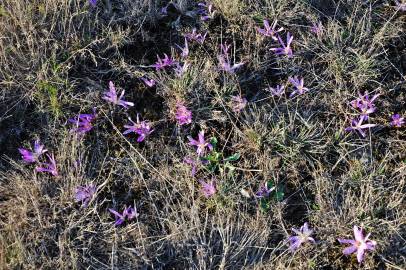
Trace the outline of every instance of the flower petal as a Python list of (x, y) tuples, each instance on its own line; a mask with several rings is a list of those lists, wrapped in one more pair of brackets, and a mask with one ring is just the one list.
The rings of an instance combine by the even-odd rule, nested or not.
[(357, 251), (357, 247), (353, 245), (351, 246), (350, 246), (344, 249), (343, 252), (344, 255), (349, 255)]
[(365, 252), (365, 249), (361, 248), (359, 248), (357, 252), (357, 261), (360, 263), (363, 261)]
[(354, 236), (356, 241), (361, 242), (364, 240), (364, 235), (363, 237), (362, 229), (359, 228), (355, 225), (353, 229), (354, 231)]

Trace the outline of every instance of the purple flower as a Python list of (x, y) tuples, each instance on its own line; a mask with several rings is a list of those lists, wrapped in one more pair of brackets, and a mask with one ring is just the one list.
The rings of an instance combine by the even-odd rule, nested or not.
[(75, 126), (76, 127), (70, 131), (75, 132), (81, 135), (86, 133), (92, 129), (93, 128), (92, 123), (92, 122), (96, 117), (96, 108), (93, 108), (93, 113), (91, 114), (79, 114), (76, 118), (72, 118), (68, 120), (70, 122), (74, 124)]
[(198, 163), (196, 159), (192, 159), (194, 158), (188, 156), (184, 158), (183, 162), (189, 165), (191, 165), (192, 169), (191, 170), (191, 175), (194, 176), (195, 176), (197, 169), (197, 167)]
[(202, 3), (198, 3), (199, 8), (198, 12), (201, 16), (201, 20), (204, 21), (208, 21), (206, 20), (212, 19), (214, 18), (215, 12), (213, 9), (213, 5), (212, 4), (208, 4), (204, 3), (200, 2)]
[(198, 156), (201, 156), (205, 154), (207, 148), (211, 151), (213, 150), (213, 146), (208, 142), (207, 143), (204, 137), (204, 131), (200, 131), (198, 135), (198, 139), (196, 140), (194, 139), (190, 136), (186, 137), (189, 139), (189, 144), (195, 146), (197, 146), (197, 151)]
[(153, 67), (158, 71), (167, 67), (169, 67), (175, 65), (177, 62), (166, 54), (163, 55), (165, 56), (162, 60), (157, 54), (157, 62), (154, 64), (150, 66)]
[(370, 100), (368, 92), (367, 90), (362, 96), (359, 92), (359, 94), (358, 98), (350, 102), (351, 106), (356, 109), (359, 109), (361, 113), (361, 115), (367, 116), (372, 113), (375, 112), (376, 108), (374, 103), (373, 103), (375, 100), (379, 95), (379, 94), (374, 95)]
[(199, 182), (201, 185), (201, 191), (206, 198), (208, 198), (212, 196), (216, 193), (216, 183), (214, 179), (209, 182), (206, 182), (202, 180), (199, 180)]
[(139, 214), (137, 211), (136, 207), (134, 205), (134, 208), (130, 206), (129, 207), (125, 207), (125, 208), (122, 213), (122, 214), (119, 213), (113, 209), (108, 209), (111, 213), (115, 215), (115, 218), (116, 220), (114, 224), (115, 226), (119, 226), (120, 225), (127, 220), (129, 221), (139, 216)]
[(45, 146), (40, 143), (40, 140), (35, 140), (34, 145), (34, 151), (32, 152), (27, 149), (23, 148), (18, 148), (19, 151), (22, 156), (22, 159), (27, 163), (33, 163), (39, 160), (38, 159), (38, 158), (47, 151), (44, 147)]
[(156, 82), (154, 79), (149, 79), (146, 77), (141, 77), (140, 80), (142, 80), (146, 86), (147, 85), (148, 87), (152, 87), (155, 86)]
[(292, 236), (287, 239), (290, 241), (290, 247), (291, 251), (295, 251), (297, 249), (304, 243), (309, 241), (313, 243), (315, 243), (315, 241), (313, 237), (310, 237), (310, 236), (313, 232), (313, 230), (309, 229), (308, 224), (306, 221), (303, 226), (301, 226), (299, 230), (292, 228), (292, 231), (297, 234), (296, 236)]
[(308, 88), (304, 87), (304, 80), (303, 78), (299, 79), (295, 76), (294, 78), (289, 78), (289, 81), (295, 86), (295, 90), (291, 93), (289, 97), (291, 97), (296, 94), (297, 94), (301, 95), (310, 90)]
[(177, 47), (182, 51), (181, 55), (184, 59), (185, 58), (189, 55), (189, 49), (187, 40), (185, 37), (185, 46), (183, 48), (180, 46), (176, 44)]
[(266, 91), (270, 91), (273, 97), (274, 96), (281, 96), (283, 95), (285, 91), (284, 88), (286, 87), (279, 85), (277, 85), (276, 88), (269, 87)]
[(352, 119), (351, 122), (351, 126), (346, 128), (345, 131), (358, 131), (362, 137), (365, 137), (366, 135), (363, 129), (371, 128), (376, 126), (376, 124), (363, 124), (363, 121), (367, 119), (367, 116), (363, 116), (362, 114), (358, 120), (356, 119)]
[(36, 171), (39, 172), (47, 172), (54, 176), (58, 176), (58, 173), (55, 159), (54, 154), (48, 155), (47, 153), (47, 155), (49, 162), (50, 163), (42, 163), (41, 166), (43, 167), (36, 167)]
[(311, 28), (311, 32), (315, 33), (317, 36), (321, 36), (323, 32), (323, 26), (321, 22), (320, 21), (317, 23), (314, 22)]
[(293, 57), (293, 52), (291, 46), (291, 44), (293, 40), (293, 37), (288, 31), (287, 36), (287, 42), (285, 46), (285, 44), (281, 38), (282, 37), (278, 36), (279, 44), (280, 42), (281, 47), (275, 48), (271, 48), (270, 50), (275, 52), (276, 55), (285, 55), (289, 57)]
[(278, 29), (276, 29), (277, 20), (274, 21), (271, 27), (269, 24), (269, 21), (267, 20), (263, 20), (264, 29), (257, 27), (257, 31), (261, 34), (267, 37), (271, 37), (272, 39), (276, 41), (278, 40), (276, 36), (279, 32), (283, 31), (283, 29), (285, 28), (281, 27)]
[(396, 3), (398, 10), (405, 11), (406, 11), (406, 3), (402, 3), (397, 0), (396, 1)]
[(255, 194), (257, 198), (261, 198), (269, 196), (270, 193), (274, 190), (275, 190), (275, 187), (273, 186), (270, 188), (268, 188), (268, 183), (266, 182), (261, 185), (260, 185), (259, 189)]
[(196, 28), (193, 28), (191, 33), (187, 33), (183, 35), (190, 41), (195, 41), (199, 43), (199, 44), (203, 44), (207, 35), (207, 31), (203, 36), (201, 33), (197, 33), (197, 32)]
[(245, 63), (234, 63), (232, 66), (229, 57), (228, 50), (230, 49), (230, 45), (227, 45), (225, 42), (224, 46), (222, 43), (221, 46), (221, 52), (218, 56), (219, 64), (219, 69), (230, 73), (235, 73), (233, 72), (244, 64)]
[(93, 7), (96, 7), (97, 3), (98, 0), (89, 0), (89, 4)]
[(350, 244), (352, 245), (348, 247), (343, 250), (343, 254), (348, 255), (349, 255), (353, 253), (357, 253), (357, 260), (360, 264), (363, 261), (365, 252), (368, 250), (374, 250), (377, 244), (375, 241), (369, 240), (368, 239), (370, 235), (369, 233), (365, 238), (362, 231), (363, 230), (354, 225), (353, 231), (354, 229), (354, 234), (355, 240), (349, 239), (338, 239), (338, 241), (342, 244)]
[(125, 129), (126, 127), (128, 129), (122, 133), (125, 134), (127, 134), (133, 132), (139, 135), (138, 139), (137, 137), (137, 142), (141, 142), (149, 135), (153, 132), (153, 128), (152, 130), (151, 127), (148, 121), (139, 121), (139, 116), (137, 113), (137, 122), (132, 121), (130, 117), (129, 120), (132, 124), (133, 125), (124, 125)]
[(83, 207), (87, 207), (89, 203), (93, 197), (97, 189), (97, 187), (93, 184), (88, 184), (90, 185), (80, 186), (76, 187), (75, 192), (75, 201), (77, 202), (81, 202)]
[(233, 96), (231, 97), (232, 105), (232, 110), (236, 113), (240, 112), (246, 107), (247, 103), (247, 99), (240, 96)]
[(192, 112), (185, 107), (182, 102), (178, 102), (176, 106), (177, 108), (175, 115), (175, 117), (180, 125), (190, 124), (192, 121)]
[(182, 77), (182, 76), (187, 70), (189, 66), (189, 65), (186, 61), (183, 65), (179, 63), (177, 63), (175, 68), (174, 69), (175, 73), (177, 77)]
[(160, 12), (162, 16), (167, 16), (168, 12), (167, 14), (167, 11), (169, 4), (165, 6), (160, 9)]
[(123, 106), (121, 107), (127, 108), (130, 106), (134, 106), (134, 103), (122, 100), (123, 95), (124, 96), (125, 91), (124, 89), (119, 97), (118, 98), (117, 93), (114, 84), (110, 80), (109, 85), (109, 91), (105, 92), (105, 94), (102, 98), (109, 102), (114, 103), (112, 104)]
[(402, 117), (398, 114), (396, 114), (392, 115), (392, 117), (391, 126), (396, 127), (401, 127), (405, 122), (404, 118)]

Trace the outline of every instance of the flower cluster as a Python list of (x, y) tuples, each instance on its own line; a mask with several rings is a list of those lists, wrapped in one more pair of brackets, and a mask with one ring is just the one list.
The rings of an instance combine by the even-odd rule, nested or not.
[(164, 58), (161, 59), (158, 54), (157, 57), (157, 62), (154, 64), (150, 66), (153, 67), (158, 71), (172, 66), (173, 66), (177, 64), (177, 62), (172, 58), (166, 54), (164, 54)]
[(261, 34), (267, 37), (271, 37), (273, 40), (278, 41), (278, 33), (282, 31), (285, 28), (281, 27), (278, 29), (276, 28), (277, 22), (277, 20), (275, 20), (271, 27), (268, 20), (263, 20), (264, 29), (257, 27), (257, 31)]
[(110, 81), (109, 84), (109, 89), (102, 98), (107, 101), (110, 102), (115, 105), (119, 105), (125, 108), (127, 108), (131, 106), (134, 106), (134, 103), (126, 101), (125, 101), (122, 99), (125, 93), (125, 91), (124, 89), (119, 97), (117, 95), (116, 89), (113, 83), (113, 82)]
[(203, 33), (205, 34), (199, 33), (198, 33), (196, 28), (193, 28), (192, 31), (193, 32), (187, 33), (184, 35), (186, 39), (190, 41), (194, 41), (200, 44), (203, 44), (206, 38), (207, 34), (207, 32)]
[(192, 112), (182, 103), (184, 102), (178, 102), (176, 105), (176, 110), (175, 117), (178, 122), (179, 125), (183, 125), (190, 124), (192, 121)]
[(137, 122), (135, 122), (129, 118), (129, 120), (131, 124), (129, 125), (124, 125), (124, 126), (127, 130), (123, 132), (124, 136), (126, 134), (133, 133), (131, 132), (138, 134), (137, 142), (141, 142), (144, 141), (145, 138), (153, 132), (153, 130), (150, 125), (148, 121), (141, 121), (139, 120), (139, 116), (137, 113)]
[(230, 45), (228, 45), (225, 43), (226, 44), (221, 44), (221, 52), (218, 56), (219, 65), (219, 69), (225, 71), (229, 73), (235, 73), (233, 72), (244, 64), (243, 62), (237, 63), (232, 64), (230, 59), (229, 54)]
[(91, 114), (79, 114), (76, 118), (72, 118), (68, 120), (70, 122), (74, 124), (74, 128), (70, 131), (77, 133), (79, 135), (83, 135), (88, 132), (93, 128), (92, 122), (95, 120), (96, 116), (96, 108), (93, 108), (93, 113)]
[(213, 146), (209, 143), (211, 142), (206, 141), (204, 135), (204, 131), (200, 131), (198, 135), (198, 139), (196, 140), (194, 139), (190, 136), (188, 136), (189, 142), (190, 145), (198, 147), (197, 148), (196, 153), (197, 151), (198, 156), (203, 156), (206, 152), (206, 148), (210, 151), (214, 150), (213, 149)]
[(176, 44), (176, 45), (181, 51), (181, 56), (184, 58), (188, 57), (189, 53), (189, 48), (187, 39), (185, 36), (185, 43), (184, 47), (182, 47)]
[(357, 227), (359, 226), (354, 226), (353, 230), (354, 232), (354, 240), (352, 239), (338, 239), (338, 241), (342, 244), (348, 244), (352, 245), (348, 247), (343, 250), (343, 254), (348, 255), (355, 253), (357, 254), (357, 259), (360, 264), (363, 261), (365, 253), (368, 250), (374, 250), (377, 244), (376, 242), (372, 240), (368, 240), (368, 239), (370, 235), (369, 233), (365, 238), (362, 231), (363, 230)]
[(35, 169), (38, 172), (47, 172), (54, 176), (58, 176), (58, 172), (54, 154), (46, 154), (47, 158), (49, 162), (40, 162), (40, 156), (48, 151), (44, 148), (46, 147), (40, 143), (40, 140), (36, 140), (34, 143), (34, 151), (30, 151), (30, 150), (24, 148), (20, 148), (18, 149), (20, 153), (22, 156), (23, 161), (27, 163), (38, 163), (38, 164)]
[[(350, 244), (350, 246), (344, 249), (343, 252), (344, 255), (349, 255), (356, 252), (357, 261), (360, 263), (364, 260), (365, 252), (369, 250), (372, 251), (374, 250), (377, 244), (374, 240), (369, 240), (370, 233), (365, 238), (362, 230), (358, 226), (354, 226), (353, 230), (355, 239), (336, 239), (342, 244)], [(288, 238), (290, 245), (290, 250), (295, 251), (303, 244), (309, 242), (316, 244), (315, 239), (311, 235), (313, 234), (313, 230), (310, 229), (308, 224), (306, 221), (303, 226), (301, 226), (299, 230), (292, 228), (292, 231), (297, 235), (293, 235)]]
[(142, 80), (146, 86), (151, 88), (152, 87), (156, 85), (156, 81), (154, 79), (150, 79), (144, 76), (145, 77), (141, 77), (140, 80)]
[(34, 163), (38, 161), (39, 157), (43, 154), (47, 152), (47, 150), (40, 142), (40, 140), (36, 140), (34, 143), (34, 151), (30, 151), (30, 150), (24, 148), (20, 148), (18, 149), (23, 159), (26, 163)]
[(400, 128), (401, 127), (405, 124), (405, 120), (403, 116), (402, 118), (399, 114), (396, 114), (392, 115), (392, 117), (391, 126)]
[[(365, 123), (376, 110), (375, 101), (379, 95), (374, 95), (371, 99), (367, 91), (349, 104), (359, 113), (358, 118), (352, 119), (351, 126), (346, 128), (347, 131), (357, 131), (364, 137), (366, 136), (364, 129), (375, 127), (377, 125)], [(18, 148), (25, 163), (39, 163), (35, 170), (39, 172), (47, 172), (54, 176), (58, 176), (57, 166), (54, 154), (46, 154), (48, 162), (40, 162), (40, 157), (48, 151), (37, 139), (34, 143), (33, 150)], [(292, 48), (293, 36), (287, 31), (285, 43), (279, 33), (283, 32), (284, 27), (277, 27), (277, 19), (270, 25), (268, 20), (263, 20), (263, 28), (257, 28), (258, 33), (279, 42), (280, 47), (270, 48), (277, 55), (286, 56), (290, 58), (294, 56)], [(346, 255), (356, 253), (358, 262), (362, 262), (367, 251), (375, 250), (377, 243), (369, 239), (370, 233), (365, 238), (361, 228), (354, 226), (354, 239), (338, 239), (340, 244), (351, 244), (342, 251)], [(192, 167), (191, 172), (192, 176), (196, 175), (199, 164), (203, 162), (204, 156), (215, 148), (215, 143), (205, 138), (204, 130), (200, 130), (196, 139), (188, 135), (189, 144), (196, 149), (197, 158), (186, 156), (183, 161)], [(313, 232), (306, 221), (299, 229), (291, 228), (295, 235), (291, 235), (288, 239), (291, 251), (296, 251), (306, 243), (317, 244), (312, 236)], [(150, 122), (146, 120), (141, 121), (137, 113), (136, 122), (129, 118), (130, 123), (124, 126), (124, 135), (134, 133), (138, 135), (137, 142), (143, 142), (154, 130), (151, 126)], [(190, 65), (186, 61), (182, 64), (165, 53), (163, 58), (157, 57), (157, 62), (149, 67), (154, 67), (157, 72), (173, 66), (176, 76), (181, 77)], [(231, 60), (230, 45), (225, 43), (220, 45), (220, 52), (217, 56), (220, 70), (230, 73), (233, 73), (245, 63), (236, 63)], [(95, 107), (92, 114), (80, 114), (76, 117), (68, 120), (75, 125), (72, 131), (82, 135), (90, 131), (97, 116)], [(93, 184), (76, 187), (74, 196), (77, 203), (81, 203), (83, 207), (87, 207), (95, 197), (98, 187)], [(126, 109), (133, 107), (135, 103), (124, 100), (125, 89), (118, 95), (114, 84), (110, 81), (108, 90), (102, 98), (111, 104), (120, 106)], [(140, 216), (136, 207), (126, 206), (121, 213), (113, 209), (108, 209), (115, 217), (115, 227)], [(196, 42), (200, 44), (204, 43), (207, 33), (198, 33), (194, 27), (192, 32), (185, 34), (185, 40), (184, 47), (176, 45), (181, 51), (181, 58), (187, 58), (190, 54), (188, 41)], [(192, 124), (192, 112), (181, 102), (177, 102), (175, 116), (178, 125)], [(210, 181), (198, 180), (200, 190), (204, 197), (209, 198), (217, 193), (217, 181), (213, 177)], [(296, 76), (287, 79), (294, 87), (288, 97), (306, 94), (309, 90), (304, 84), (304, 79)], [(198, 3), (201, 20), (205, 21), (213, 18), (215, 14), (212, 4), (204, 3)], [(247, 105), (247, 99), (240, 95), (231, 97), (232, 110), (236, 113), (241, 112)], [(254, 195), (258, 198), (266, 198), (277, 188), (269, 185), (266, 181)], [(404, 118), (397, 114), (393, 114), (391, 123), (392, 127), (400, 127), (405, 123)], [(285, 92), (285, 86), (279, 84), (274, 88), (268, 88), (273, 96), (282, 96)], [(144, 76), (140, 78), (146, 86), (151, 87), (156, 86), (156, 81)], [(312, 26), (311, 31), (318, 35), (322, 34), (323, 28), (321, 22)], [(88, 0), (92, 6), (96, 6), (97, 0)], [(162, 11), (166, 14), (167, 5)]]
[(363, 137), (367, 136), (364, 130), (377, 126), (375, 124), (365, 124), (364, 122), (368, 120), (370, 115), (376, 111), (376, 108), (374, 102), (380, 94), (377, 94), (370, 98), (368, 92), (363, 93), (365, 94), (360, 94), (356, 99), (350, 102), (350, 105), (355, 109), (359, 111), (359, 117), (351, 119), (351, 125), (344, 130), (357, 132)]
[(202, 21), (206, 21), (214, 18), (216, 11), (213, 10), (213, 6), (211, 3), (207, 3), (201, 2), (199, 3), (198, 4), (198, 11), (197, 11), (200, 16)]
[(126, 220), (129, 221), (133, 219), (138, 217), (139, 215), (135, 206), (134, 207), (128, 206), (130, 207), (125, 207), (122, 213), (121, 214), (115, 210), (113, 209), (107, 209), (113, 214), (114, 214), (116, 220), (114, 224), (116, 226), (118, 226), (125, 222)]

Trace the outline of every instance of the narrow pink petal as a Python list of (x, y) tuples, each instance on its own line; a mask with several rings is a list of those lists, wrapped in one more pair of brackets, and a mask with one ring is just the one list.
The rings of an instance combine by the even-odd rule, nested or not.
[(352, 245), (354, 246), (350, 246), (344, 249), (343, 252), (344, 255), (349, 255), (357, 251), (357, 250), (356, 246)]
[(362, 229), (359, 228), (355, 225), (353, 229), (354, 231), (354, 236), (356, 241), (360, 242), (364, 240), (364, 235), (363, 237)]
[(349, 239), (336, 239), (342, 244), (355, 244), (356, 242), (355, 240)]
[(369, 250), (374, 250), (376, 245), (377, 245), (376, 241), (367, 241), (366, 243), (368, 251)]
[(364, 258), (365, 250), (361, 248), (359, 248), (357, 252), (357, 260), (360, 264), (362, 262)]

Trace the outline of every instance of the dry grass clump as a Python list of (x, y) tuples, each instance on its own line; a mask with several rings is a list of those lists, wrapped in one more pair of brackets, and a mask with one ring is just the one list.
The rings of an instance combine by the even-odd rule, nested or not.
[[(202, 21), (195, 0), (159, 1), (99, 0), (94, 8), (86, 0), (63, 0), (39, 1), (4, 0), (0, 5), (0, 145), (2, 157), (0, 165), (0, 269), (371, 269), (402, 269), (406, 267), (405, 252), (405, 213), (406, 147), (404, 127), (396, 128), (390, 125), (392, 114), (405, 115), (406, 34), (405, 11), (396, 8), (395, 1), (292, 1), (248, 0), (212, 1), (214, 14), (210, 20)], [(35, 165), (23, 163), (18, 152), (19, 147), (27, 148), (38, 138), (55, 157), (59, 176), (36, 172)], [(371, 96), (379, 94), (375, 102), (376, 109), (367, 120), (377, 126), (367, 130), (365, 139), (354, 132), (346, 132), (350, 119), (360, 115), (349, 103), (368, 90)], [(377, 243), (375, 250), (367, 252), (361, 265), (355, 256), (344, 256), (338, 238), (353, 238), (353, 225), (361, 226)], [(287, 31), (293, 35), (293, 58), (276, 56), (269, 48), (279, 47), (277, 41), (259, 34), (256, 28), (263, 27), (263, 19), (278, 20), (278, 27), (284, 27), (281, 37), (285, 42)], [(189, 145), (188, 135), (195, 139), (204, 130), (205, 139), (215, 147), (205, 155), (208, 163), (198, 162), (195, 175), (185, 158), (197, 158), (196, 147)], [(306, 221), (313, 230), (314, 244), (306, 243), (294, 252), (289, 249), (292, 228), (300, 228)], [(123, 134), (130, 117), (135, 122), (137, 115), (154, 129), (143, 142), (137, 143), (135, 133)], [(165, 54), (190, 66), (181, 76), (170, 69), (156, 70), (150, 66)], [(133, 102), (135, 106), (125, 109), (102, 100), (110, 80), (119, 92), (125, 90), (124, 100)], [(96, 111), (91, 130), (78, 139), (70, 119), (82, 114), (90, 114), (95, 107)], [(195, 29), (200, 33), (208, 32), (204, 43), (189, 41), (189, 54), (186, 61), (181, 57), (179, 47), (184, 46), (184, 35)], [(86, 208), (75, 200), (75, 188), (91, 184), (98, 187)], [(229, 55), (231, 64), (245, 63), (233, 72), (220, 71), (221, 44), (230, 44)], [(121, 213), (128, 206), (135, 207), (140, 215), (115, 227), (111, 208)], [(309, 92), (290, 96), (294, 88), (288, 79), (294, 76), (302, 79)], [(192, 112), (191, 124), (179, 125), (178, 117), (179, 103)], [(261, 186), (269, 183), (274, 188), (266, 200), (256, 196)], [(202, 189), (202, 181), (209, 182), (216, 182), (215, 193), (209, 196)], [(284, 86), (286, 93), (272, 96), (269, 87)], [(236, 110), (236, 97), (246, 98), (247, 104), (242, 110)], [(140, 77), (156, 80), (156, 86), (146, 87)], [(312, 32), (310, 27), (319, 22), (324, 26), (319, 34)]]

